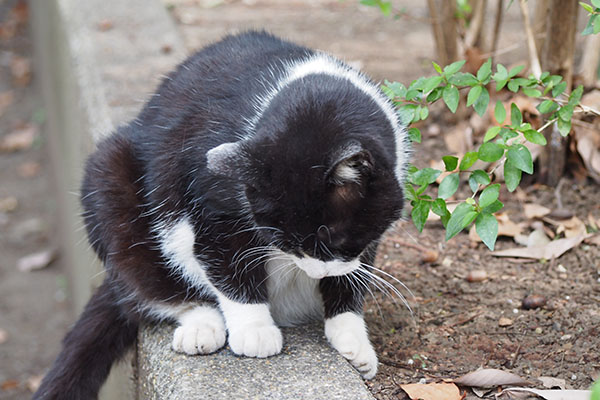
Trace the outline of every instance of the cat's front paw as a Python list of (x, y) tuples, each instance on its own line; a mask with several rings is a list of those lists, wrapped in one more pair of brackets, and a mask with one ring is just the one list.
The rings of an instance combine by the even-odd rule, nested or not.
[(377, 371), (377, 356), (369, 340), (364, 322), (361, 316), (351, 312), (347, 312), (338, 315), (325, 321), (325, 334), (332, 347), (336, 349), (340, 354), (350, 361), (353, 366), (358, 370), (365, 379), (370, 379), (374, 377)]
[(191, 355), (213, 353), (224, 346), (226, 338), (226, 332), (224, 322), (222, 317), (216, 309), (208, 307), (198, 307), (184, 314), (179, 320), (181, 325), (175, 330), (173, 337), (172, 346), (174, 351)]
[(277, 354), (281, 352), (283, 341), (281, 331), (275, 325), (261, 325), (257, 326), (246, 326), (235, 329), (229, 331), (229, 344), (233, 352), (239, 355), (251, 357), (265, 358)]

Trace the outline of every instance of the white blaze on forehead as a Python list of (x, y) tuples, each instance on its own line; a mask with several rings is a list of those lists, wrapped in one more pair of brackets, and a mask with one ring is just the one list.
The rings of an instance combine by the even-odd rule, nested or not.
[(311, 57), (285, 66), (286, 75), (265, 94), (256, 99), (257, 115), (248, 122), (252, 130), (273, 99), (284, 87), (297, 80), (313, 74), (323, 74), (347, 80), (373, 100), (380, 108), (393, 129), (395, 136), (396, 167), (395, 172), (398, 182), (403, 185), (408, 160), (409, 146), (406, 130), (400, 124), (395, 108), (381, 90), (364, 75), (358, 71), (351, 68), (332, 57), (322, 53), (319, 53)]
[(320, 279), (329, 276), (340, 276), (345, 275), (359, 268), (360, 262), (358, 258), (350, 261), (334, 260), (325, 262), (311, 257), (306, 257), (300, 258), (295, 256), (291, 256), (293, 262), (311, 278), (316, 279)]

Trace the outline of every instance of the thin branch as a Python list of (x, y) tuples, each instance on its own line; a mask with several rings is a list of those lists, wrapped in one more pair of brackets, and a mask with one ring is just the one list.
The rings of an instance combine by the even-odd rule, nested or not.
[(469, 27), (465, 35), (464, 44), (465, 48), (469, 48), (474, 47), (480, 36), (486, 9), (487, 4), (487, 0), (479, 0), (475, 5), (475, 9), (472, 16)]
[(526, 33), (530, 59), (531, 69), (533, 74), (538, 80), (542, 73), (542, 72), (538, 54), (536, 48), (535, 39), (532, 28), (530, 22), (529, 15), (529, 11), (527, 7), (526, 0), (519, 0), (519, 4), (521, 9), (523, 20), (524, 25)]
[(496, 53), (499, 37), (500, 27), (502, 23), (503, 11), (503, 0), (497, 0), (496, 14), (492, 39), (491, 48), (491, 53), (494, 54)]

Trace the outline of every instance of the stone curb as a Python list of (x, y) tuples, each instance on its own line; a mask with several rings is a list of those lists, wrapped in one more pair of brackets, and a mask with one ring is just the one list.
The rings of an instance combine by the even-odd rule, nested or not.
[[(161, 76), (185, 57), (183, 43), (163, 4), (158, 0), (31, 0), (31, 6), (38, 81), (41, 85), (48, 117), (47, 129), (50, 133), (49, 145), (57, 179), (61, 219), (62, 256), (71, 277), (73, 303), (78, 314), (91, 292), (98, 265), (86, 244), (81, 244), (81, 232), (73, 232), (81, 224), (77, 197), (67, 193), (77, 192), (86, 155), (93, 149), (94, 143), (119, 125), (134, 117), (149, 94), (154, 90)], [(112, 373), (112, 378), (103, 390), (102, 398), (176, 399), (368, 399), (372, 397), (357, 372), (336, 352), (328, 346), (319, 327), (314, 326), (284, 330), (284, 350), (281, 355), (262, 360), (236, 357), (227, 348), (210, 356), (188, 357), (171, 352), (170, 345), (173, 326), (145, 326), (140, 330), (138, 348), (128, 366)]]

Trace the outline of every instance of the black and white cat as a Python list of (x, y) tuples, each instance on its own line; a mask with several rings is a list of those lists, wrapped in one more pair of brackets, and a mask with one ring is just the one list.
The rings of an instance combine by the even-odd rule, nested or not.
[(331, 56), (286, 42), (265, 33), (253, 32), (227, 37), (190, 57), (165, 79), (137, 118), (100, 143), (87, 162), (81, 197), (89, 240), (106, 267), (106, 277), (65, 339), (63, 349), (35, 395), (35, 399), (94, 399), (112, 364), (134, 343), (140, 319), (177, 321), (172, 344), (174, 351), (190, 354), (212, 353), (228, 343), (233, 353), (251, 357), (268, 357), (281, 352), (283, 340), (279, 326), (297, 325), (313, 319), (324, 319), (326, 339), (368, 379), (377, 371), (377, 357), (369, 341), (361, 310), (378, 239), (401, 215), (408, 143), (393, 107), (378, 87), (362, 74)]

